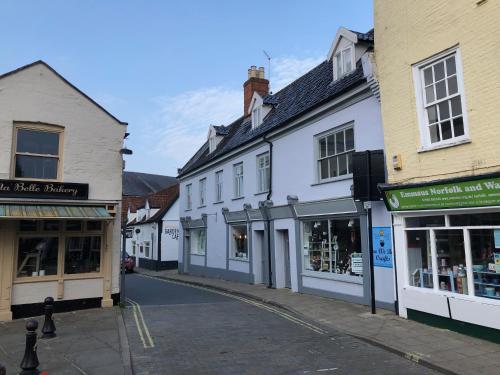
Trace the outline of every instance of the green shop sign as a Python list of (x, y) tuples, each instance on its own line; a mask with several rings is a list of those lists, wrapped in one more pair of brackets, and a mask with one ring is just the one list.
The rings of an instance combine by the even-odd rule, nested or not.
[(423, 210), (430, 209), (440, 209), (470, 207), (500, 206), (500, 176), (495, 177), (453, 182), (442, 184), (435, 183), (420, 186), (400, 187), (393, 187), (386, 185), (381, 188), (386, 206), (391, 211)]

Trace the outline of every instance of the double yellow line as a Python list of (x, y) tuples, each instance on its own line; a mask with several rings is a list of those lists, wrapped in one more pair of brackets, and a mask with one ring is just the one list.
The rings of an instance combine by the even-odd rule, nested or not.
[(249, 304), (277, 315), (294, 323), (312, 331), (318, 334), (327, 335), (329, 332), (321, 328), (296, 317), (278, 309), (259, 302), (232, 294), (204, 287), (186, 283), (169, 280), (161, 279), (153, 276), (143, 275), (139, 275), (139, 276), (156, 280), (168, 283), (180, 285), (197, 289), (225, 296)]
[(132, 305), (134, 318), (140, 338), (142, 342), (145, 349), (153, 348), (155, 345), (153, 341), (145, 321), (140, 305), (136, 302), (127, 297), (127, 301)]

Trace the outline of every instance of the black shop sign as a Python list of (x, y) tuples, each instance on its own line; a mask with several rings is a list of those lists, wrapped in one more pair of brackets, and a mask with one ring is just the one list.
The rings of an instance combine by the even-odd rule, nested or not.
[(80, 200), (87, 200), (88, 198), (89, 184), (49, 182), (30, 181), (8, 180), (0, 180), (0, 198), (21, 198), (44, 199), (57, 199)]

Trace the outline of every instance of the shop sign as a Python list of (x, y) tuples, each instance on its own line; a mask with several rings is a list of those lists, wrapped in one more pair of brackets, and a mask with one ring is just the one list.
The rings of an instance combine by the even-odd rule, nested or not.
[(478, 179), (440, 184), (428, 184), (424, 186), (391, 189), (391, 187), (382, 187), (383, 195), (385, 203), (388, 209), (392, 211), (422, 210), (473, 207), (496, 206), (500, 205), (500, 177), (495, 177)]
[(393, 264), (391, 228), (389, 227), (372, 227), (373, 258), (373, 262), (374, 266), (381, 267), (392, 268)]
[(133, 238), (133, 230), (131, 229), (127, 229), (125, 235), (126, 233), (126, 238), (128, 239)]
[(362, 275), (363, 273), (363, 264), (362, 253), (352, 253), (351, 256), (351, 272), (353, 273)]
[(87, 200), (88, 196), (89, 184), (69, 183), (49, 182), (10, 180), (0, 180), (0, 198), (19, 198), (42, 199), (58, 199), (81, 200)]
[(495, 269), (496, 273), (500, 273), (500, 253), (494, 253)]

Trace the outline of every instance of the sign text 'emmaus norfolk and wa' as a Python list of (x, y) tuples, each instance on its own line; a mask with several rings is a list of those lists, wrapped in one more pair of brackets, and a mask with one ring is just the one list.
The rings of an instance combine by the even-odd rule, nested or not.
[(450, 208), (473, 207), (496, 206), (500, 205), (500, 177), (487, 178), (441, 184), (424, 185), (419, 187), (399, 188), (392, 189), (389, 187), (382, 188), (385, 202), (388, 208), (392, 211), (419, 210), (424, 209), (441, 209)]

